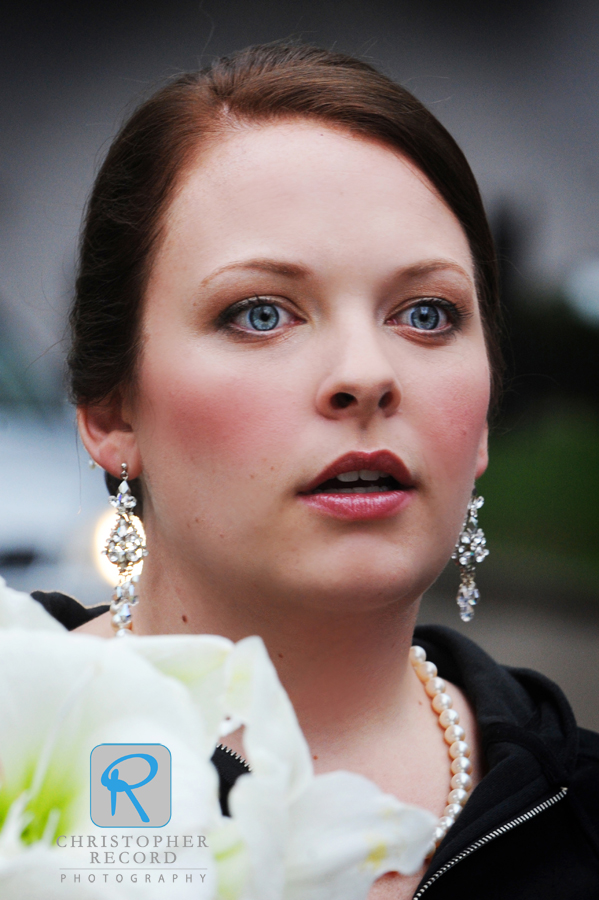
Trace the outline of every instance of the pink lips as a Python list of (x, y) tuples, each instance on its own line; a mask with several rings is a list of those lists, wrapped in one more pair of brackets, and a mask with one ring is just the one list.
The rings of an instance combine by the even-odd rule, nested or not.
[[(413, 495), (414, 482), (408, 470), (401, 460), (389, 451), (384, 450), (370, 453), (354, 452), (344, 455), (318, 475), (299, 495), (301, 501), (324, 514), (346, 520), (371, 520), (387, 518), (397, 513), (409, 503)], [(367, 493), (343, 494), (331, 492), (308, 493), (327, 481), (344, 472), (367, 470), (383, 472), (392, 476), (399, 484), (398, 489)]]

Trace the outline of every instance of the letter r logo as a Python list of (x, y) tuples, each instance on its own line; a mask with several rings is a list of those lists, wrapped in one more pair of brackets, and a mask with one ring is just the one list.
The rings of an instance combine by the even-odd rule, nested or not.
[(95, 825), (102, 827), (162, 827), (171, 820), (171, 757), (169, 749), (160, 744), (100, 744), (93, 749), (90, 756), (90, 816)]

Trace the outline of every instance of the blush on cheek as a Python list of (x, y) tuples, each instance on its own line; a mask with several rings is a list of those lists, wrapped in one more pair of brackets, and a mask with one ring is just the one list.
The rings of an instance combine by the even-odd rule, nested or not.
[(217, 365), (186, 371), (179, 366), (176, 371), (148, 372), (143, 387), (146, 397), (151, 398), (154, 439), (167, 440), (169, 454), (175, 453), (179, 459), (207, 467), (213, 472), (234, 467), (239, 471), (247, 470), (254, 461), (262, 464), (267, 456), (280, 460), (294, 447), (294, 436), (298, 423), (290, 413), (289, 395), (281, 386), (273, 387), (272, 379), (261, 379), (242, 370), (238, 372), (224, 371)]
[(454, 372), (437, 391), (432, 406), (428, 406), (428, 412), (422, 424), (430, 442), (429, 446), (437, 474), (443, 473), (448, 479), (474, 479), (479, 449), (485, 439), (490, 391), (489, 380), (485, 377), (487, 370), (485, 366), (477, 377), (477, 369)]

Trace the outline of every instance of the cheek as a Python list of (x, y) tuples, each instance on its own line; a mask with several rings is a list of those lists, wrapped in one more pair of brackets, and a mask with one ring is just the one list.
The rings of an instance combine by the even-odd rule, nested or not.
[(490, 391), (489, 371), (486, 356), (477, 355), (474, 359), (465, 357), (444, 368), (432, 379), (429, 373), (425, 386), (421, 390), (419, 422), (419, 431), (424, 440), (423, 449), (429, 466), (434, 466), (435, 474), (446, 476), (450, 482), (457, 482), (456, 487), (465, 480), (472, 488), (481, 442), (485, 439)]
[(280, 377), (273, 381), (272, 374), (255, 366), (233, 366), (230, 361), (190, 354), (188, 361), (176, 366), (146, 366), (141, 372), (142, 384), (140, 393), (147, 398), (151, 428), (146, 436), (144, 456), (160, 453), (180, 460), (181, 464), (209, 469), (213, 477), (226, 470), (228, 480), (235, 481), (234, 472), (247, 476), (252, 469), (259, 470), (269, 456), (278, 459), (293, 446), (297, 423), (293, 410), (297, 402), (297, 388), (287, 387)]

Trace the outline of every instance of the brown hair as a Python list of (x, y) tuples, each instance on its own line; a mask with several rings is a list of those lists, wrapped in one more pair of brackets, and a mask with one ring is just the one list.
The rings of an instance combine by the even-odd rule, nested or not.
[(98, 174), (88, 205), (80, 247), (80, 259), (75, 298), (70, 317), (72, 344), (68, 359), (72, 397), (77, 404), (94, 404), (107, 398), (119, 387), (132, 386), (140, 344), (141, 304), (161, 234), (166, 209), (181, 176), (200, 146), (240, 122), (261, 122), (300, 116), (343, 127), (351, 133), (376, 140), (405, 155), (424, 173), (459, 221), (469, 241), (475, 267), (479, 301), (492, 376), (492, 398), (496, 399), (502, 368), (499, 337), (499, 304), (495, 251), (477, 184), (463, 153), (448, 132), (415, 97), (368, 64), (345, 55), (308, 46), (276, 44), (249, 48), (197, 72), (180, 75), (139, 107), (117, 135)]

